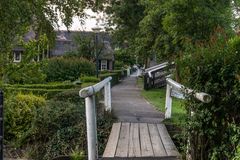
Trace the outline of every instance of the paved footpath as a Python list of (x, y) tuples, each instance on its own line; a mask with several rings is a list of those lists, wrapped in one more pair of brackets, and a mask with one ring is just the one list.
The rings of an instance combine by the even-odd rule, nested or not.
[(124, 79), (121, 83), (117, 85), (112, 88), (112, 101), (113, 113), (116, 118), (121, 122), (137, 122), (142, 123), (140, 122), (151, 123), (159, 123), (163, 120), (164, 116), (164, 114), (158, 111), (149, 103), (141, 96), (141, 90), (137, 85), (137, 78), (135, 75), (131, 75), (131, 76)]

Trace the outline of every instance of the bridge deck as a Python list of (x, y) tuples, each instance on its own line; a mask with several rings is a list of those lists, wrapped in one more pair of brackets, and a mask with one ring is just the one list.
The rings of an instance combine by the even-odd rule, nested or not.
[(103, 155), (103, 159), (119, 159), (123, 158), (144, 159), (179, 159), (180, 155), (170, 137), (164, 124), (140, 123), (123, 123), (114, 123), (112, 127), (111, 133), (106, 147)]

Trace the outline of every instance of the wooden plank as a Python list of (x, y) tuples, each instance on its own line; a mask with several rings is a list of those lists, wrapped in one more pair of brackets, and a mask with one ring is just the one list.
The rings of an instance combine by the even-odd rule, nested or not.
[(178, 151), (177, 150), (177, 149), (168, 133), (167, 129), (166, 129), (165, 125), (161, 124), (157, 124), (157, 127), (162, 140), (164, 146), (167, 154), (169, 156), (175, 156), (180, 157), (180, 155)]
[(127, 157), (128, 155), (129, 139), (129, 133), (130, 127), (130, 123), (122, 123), (120, 133), (117, 147), (115, 157)]
[(137, 123), (131, 123), (130, 127), (129, 148), (129, 152), (128, 157), (141, 157), (140, 139), (139, 136), (139, 124)]
[(158, 157), (167, 156), (167, 154), (164, 147), (160, 136), (158, 131), (157, 126), (156, 124), (148, 124), (149, 131), (152, 144), (153, 150), (155, 157)]
[(121, 128), (121, 123), (114, 123), (112, 127), (110, 135), (108, 140), (107, 145), (103, 154), (103, 157), (114, 157), (116, 150), (118, 142), (120, 130)]
[(126, 158), (122, 157), (113, 157), (115, 158), (107, 157), (100, 158), (97, 160), (180, 160), (175, 157), (177, 156), (167, 156), (165, 157), (134, 157), (128, 158), (124, 157)]
[(141, 151), (142, 157), (154, 157), (154, 156), (152, 148), (151, 141), (149, 136), (149, 132), (147, 123), (141, 123), (139, 124), (140, 130), (140, 137)]

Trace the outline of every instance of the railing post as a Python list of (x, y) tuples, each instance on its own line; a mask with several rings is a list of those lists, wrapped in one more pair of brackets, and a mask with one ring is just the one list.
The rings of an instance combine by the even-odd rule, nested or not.
[(111, 84), (109, 81), (104, 87), (104, 103), (106, 108), (105, 109), (106, 111), (110, 111), (111, 113)]
[(127, 77), (130, 76), (130, 68), (127, 68)]
[(86, 112), (86, 117), (87, 131), (88, 149), (88, 160), (96, 160), (98, 158), (97, 135), (96, 118), (95, 100), (95, 99), (94, 95), (90, 96), (85, 98)]
[(165, 114), (165, 118), (168, 119), (166, 118), (171, 118), (172, 103), (172, 99), (171, 94), (172, 87), (168, 84), (167, 85), (166, 90), (166, 94), (165, 109), (166, 109)]
[(0, 160), (3, 160), (3, 146), (4, 132), (3, 127), (4, 129), (3, 118), (3, 93), (0, 89)]

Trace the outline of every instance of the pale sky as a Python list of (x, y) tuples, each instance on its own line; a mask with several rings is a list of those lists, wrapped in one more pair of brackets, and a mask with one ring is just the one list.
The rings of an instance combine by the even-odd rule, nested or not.
[[(88, 16), (89, 17), (85, 19), (85, 23), (83, 26), (80, 22), (78, 18), (79, 17), (73, 17), (73, 23), (71, 27), (70, 26), (69, 30), (82, 31), (92, 31), (92, 28), (97, 26), (103, 29), (101, 30), (104, 30), (104, 23), (106, 23), (106, 16), (105, 14), (101, 12), (97, 14), (97, 13), (94, 12), (90, 9), (86, 9), (85, 12)], [(67, 29), (61, 21), (59, 21), (59, 26), (60, 24), (59, 30), (67, 30)], [(97, 22), (96, 18), (93, 17), (97, 17), (98, 21), (99, 22)]]

